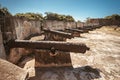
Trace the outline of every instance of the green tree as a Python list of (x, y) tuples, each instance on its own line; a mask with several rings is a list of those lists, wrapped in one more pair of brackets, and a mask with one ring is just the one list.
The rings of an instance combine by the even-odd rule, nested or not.
[(12, 15), (7, 8), (8, 7), (2, 7), (0, 3), (0, 11), (6, 15), (7, 16), (11, 16)]
[(74, 18), (71, 16), (69, 15), (65, 16), (67, 15), (63, 15), (55, 13), (49, 12), (45, 12), (46, 16), (44, 18), (47, 20), (52, 20), (63, 21), (74, 22)]
[(29, 13), (18, 13), (14, 15), (17, 17), (22, 17), (26, 18), (30, 20), (43, 20), (43, 18), (42, 14), (38, 13), (33, 13), (27, 12)]
[(117, 20), (120, 21), (120, 15), (116, 14), (112, 14), (114, 15), (106, 16), (105, 19)]

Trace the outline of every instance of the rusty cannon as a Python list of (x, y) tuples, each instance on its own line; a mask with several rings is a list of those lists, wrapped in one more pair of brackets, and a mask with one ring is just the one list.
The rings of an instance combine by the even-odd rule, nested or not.
[(45, 40), (59, 41), (65, 41), (68, 37), (70, 39), (74, 37), (71, 33), (69, 33), (61, 31), (55, 30), (43, 29), (43, 30), (45, 34)]
[(80, 34), (83, 33), (88, 32), (88, 31), (76, 29), (66, 29), (67, 32), (71, 32), (74, 37), (80, 37)]
[(86, 32), (94, 30), (93, 29), (93, 28), (89, 26), (88, 27), (84, 26), (86, 27), (80, 28), (78, 29), (82, 30), (86, 31)]
[(67, 30), (80, 33), (84, 33), (85, 31), (84, 30), (74, 29), (65, 29)]
[(85, 44), (81, 43), (74, 43), (59, 41), (36, 41), (22, 40), (12, 40), (10, 41), (9, 41), (7, 45), (10, 47), (8, 48), (25, 48), (38, 49), (53, 50), (53, 48), (55, 52), (56, 50), (60, 51), (69, 52), (84, 53), (87, 51), (85, 50), (89, 50), (89, 46), (88, 48)]

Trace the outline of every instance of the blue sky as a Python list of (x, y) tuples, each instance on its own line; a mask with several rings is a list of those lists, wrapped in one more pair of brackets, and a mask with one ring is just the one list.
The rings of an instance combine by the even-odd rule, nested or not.
[(15, 13), (19, 13), (32, 12), (45, 14), (43, 13), (48, 12), (52, 12), (62, 14), (69, 15), (73, 16), (76, 20), (79, 20), (84, 21), (87, 17), (94, 18), (100, 18), (104, 17), (108, 15), (116, 14), (120, 14), (120, 0), (0, 0), (0, 4), (3, 6), (7, 7), (12, 14), (14, 15)]

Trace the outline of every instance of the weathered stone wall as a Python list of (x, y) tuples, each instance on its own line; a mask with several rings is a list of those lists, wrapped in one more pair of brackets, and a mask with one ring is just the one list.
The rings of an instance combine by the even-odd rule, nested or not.
[(120, 25), (120, 21), (107, 19), (99, 18), (94, 18), (96, 19), (91, 19), (87, 22), (90, 24), (95, 25), (105, 25), (103, 26), (108, 25)]
[(14, 18), (14, 24), (16, 31), (17, 39), (24, 39), (29, 36), (34, 34), (38, 34), (41, 33), (41, 28), (43, 25), (43, 28), (51, 29), (58, 30), (63, 30), (67, 28), (70, 28), (83, 27), (84, 24), (79, 22), (69, 22), (59, 21), (55, 21), (47, 20), (42, 23), (41, 21), (35, 20), (28, 20), (24, 18)]
[(66, 22), (66, 28), (76, 28), (76, 22)]
[(44, 28), (47, 28), (56, 30), (60, 29), (58, 30), (64, 30), (66, 28), (70, 28), (83, 27), (85, 25), (83, 23), (77, 22), (71, 22), (57, 21), (52, 21), (48, 20), (43, 23)]
[(1, 30), (0, 31), (0, 58), (5, 59), (6, 59), (5, 49), (4, 48), (2, 35)]
[(55, 21), (47, 20), (42, 23), (41, 21), (35, 20), (29, 20), (25, 18), (19, 18), (15, 17), (10, 20), (11, 22), (10, 21), (11, 24), (10, 25), (14, 26), (15, 30), (14, 29), (14, 34), (16, 34), (17, 39), (22, 39), (20, 40), (25, 39), (31, 35), (40, 34), (42, 32), (41, 30), (42, 26), (44, 28), (58, 30), (63, 30), (67, 28), (71, 28), (82, 27), (84, 26), (84, 24), (79, 22), (69, 22), (59, 21)]
[(1, 18), (0, 23), (0, 28), (2, 33), (2, 37), (4, 41), (4, 43), (8, 42), (9, 40), (14, 39), (17, 37), (15, 36), (16, 34), (13, 21), (13, 17), (11, 16), (0, 16), (0, 20)]
[(64, 29), (66, 25), (65, 22), (61, 21), (54, 21), (48, 20), (43, 23), (44, 28), (52, 29), (56, 30), (57, 29), (63, 30)]
[(16, 31), (17, 39), (24, 39), (31, 35), (40, 34), (41, 32), (41, 21), (33, 20), (28, 20), (24, 18), (20, 19), (21, 18), (14, 18), (14, 23)]
[(76, 25), (77, 28), (85, 26), (84, 25), (84, 23), (82, 22), (77, 22)]
[(26, 80), (27, 76), (27, 71), (26, 71), (19, 67), (5, 60), (1, 59), (0, 60), (0, 80)]

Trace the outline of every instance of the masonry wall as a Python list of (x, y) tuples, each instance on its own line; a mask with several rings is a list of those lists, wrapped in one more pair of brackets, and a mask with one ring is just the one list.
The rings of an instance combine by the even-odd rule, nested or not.
[(120, 21), (107, 19), (99, 18), (95, 18), (97, 19), (90, 19), (88, 23), (91, 23), (93, 25), (102, 25), (100, 26), (107, 25), (120, 25)]
[(14, 18), (14, 23), (17, 37), (17, 39), (24, 39), (31, 35), (40, 34), (41, 32), (41, 21), (35, 20), (29, 20), (24, 18), (20, 19), (22, 18)]
[(65, 22), (61, 21), (55, 21), (47, 20), (46, 22), (45, 20), (43, 24), (44, 28), (57, 30), (57, 29), (64, 30), (66, 25)]
[(5, 49), (3, 43), (2, 33), (0, 29), (0, 58), (5, 59), (6, 59)]
[(82, 22), (77, 22), (76, 25), (77, 28), (85, 26), (84, 25), (84, 23)]
[[(6, 17), (5, 20), (5, 25), (6, 26), (2, 27), (2, 32), (6, 32), (4, 36), (4, 40), (5, 40), (9, 41), (11, 38), (16, 39), (22, 39), (20, 40), (25, 39), (28, 37), (32, 35), (39, 34), (43, 31), (41, 31), (42, 26), (44, 28), (58, 30), (63, 30), (67, 28), (72, 28), (81, 27), (84, 25), (81, 23), (72, 22), (56, 21), (47, 20), (43, 22), (42, 22), (38, 20), (29, 20), (25, 18), (11, 17)], [(9, 36), (11, 37), (9, 39), (8, 36)], [(13, 35), (11, 36), (9, 35)], [(8, 39), (5, 39), (6, 38)]]
[(58, 30), (63, 30), (67, 28), (72, 28), (83, 27), (84, 24), (79, 22), (68, 22), (60, 21), (56, 21), (46, 20), (43, 24), (44, 28), (52, 29), (56, 30), (60, 29)]

